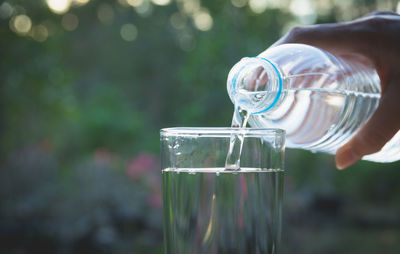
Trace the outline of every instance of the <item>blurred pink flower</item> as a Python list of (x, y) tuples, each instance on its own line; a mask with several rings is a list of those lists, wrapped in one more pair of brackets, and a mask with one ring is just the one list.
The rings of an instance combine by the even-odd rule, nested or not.
[(135, 179), (135, 180), (140, 178), (148, 171), (156, 170), (158, 166), (158, 161), (156, 157), (150, 154), (145, 153), (141, 153), (136, 157), (129, 161), (128, 165), (126, 170), (128, 175), (133, 179)]
[(149, 195), (147, 199), (147, 203), (151, 209), (160, 209), (162, 206), (161, 183), (161, 179), (160, 164), (158, 157), (150, 154), (145, 153), (141, 153), (136, 157), (130, 160), (128, 163), (126, 170), (127, 173), (133, 180), (142, 179), (149, 189)]

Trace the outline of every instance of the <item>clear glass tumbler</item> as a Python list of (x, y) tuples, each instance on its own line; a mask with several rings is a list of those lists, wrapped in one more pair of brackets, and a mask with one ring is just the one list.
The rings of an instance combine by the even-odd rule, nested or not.
[[(279, 254), (283, 188), (284, 164), (284, 131), (277, 129), (199, 128), (169, 128), (161, 130), (161, 154), (163, 202), (164, 240), (165, 254), (196, 254), (200, 253), (209, 254)], [(230, 140), (233, 135), (243, 135), (244, 138), (239, 170), (225, 170), (225, 162), (229, 147)]]

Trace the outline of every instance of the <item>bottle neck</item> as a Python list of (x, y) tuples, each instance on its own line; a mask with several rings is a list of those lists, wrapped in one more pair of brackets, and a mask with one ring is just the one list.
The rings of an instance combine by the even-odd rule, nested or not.
[(249, 58), (244, 58), (235, 65), (231, 70), (228, 76), (227, 87), (230, 98), (235, 105), (247, 111), (252, 114), (258, 114), (263, 113), (273, 108), (277, 103), (282, 95), (283, 85), (283, 79), (280, 71), (276, 65), (267, 59), (259, 57), (247, 57)]

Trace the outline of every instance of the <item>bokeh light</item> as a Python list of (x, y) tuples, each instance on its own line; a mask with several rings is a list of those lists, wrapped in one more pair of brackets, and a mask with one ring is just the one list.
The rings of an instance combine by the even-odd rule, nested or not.
[(24, 35), (28, 33), (31, 29), (32, 25), (32, 22), (30, 18), (26, 15), (17, 15), (11, 20), (10, 25), (11, 29), (17, 33), (17, 34)]
[(134, 24), (128, 23), (129, 24), (125, 24), (121, 27), (120, 34), (123, 40), (130, 42), (135, 40), (136, 39), (138, 34), (138, 30)]
[(126, 0), (126, 1), (130, 6), (137, 7), (143, 4), (144, 1), (142, 0)]
[(105, 3), (101, 3), (103, 4), (100, 4), (97, 10), (97, 16), (101, 23), (108, 25), (112, 24), (114, 17), (114, 11), (113, 7), (109, 4)]
[(207, 10), (203, 9), (194, 14), (193, 18), (194, 20), (194, 24), (196, 28), (202, 31), (206, 31), (211, 29), (213, 25), (213, 19), (212, 17)]
[(201, 7), (200, 2), (199, 0), (187, 0), (183, 1), (180, 1), (181, 5), (180, 5), (183, 10), (183, 12), (189, 15), (191, 15), (199, 11)]
[(400, 0), (397, 5), (396, 11), (399, 15), (400, 13)]
[(333, 3), (331, 1), (327, 0), (320, 0), (322, 1), (313, 2), (315, 3), (315, 7), (317, 11), (318, 15), (325, 16), (329, 15), (331, 11), (333, 6), (332, 5)]
[(51, 11), (55, 13), (60, 14), (66, 13), (69, 9), (71, 4), (71, 0), (46, 0), (46, 2)]
[(73, 0), (73, 4), (76, 5), (81, 6), (86, 4), (91, 0)]
[(145, 0), (140, 5), (135, 7), (136, 12), (142, 17), (146, 17), (150, 16), (153, 10), (153, 6), (152, 5), (149, 1)]
[(246, 6), (246, 5), (248, 1), (246, 0), (231, 0), (232, 5), (239, 8)]
[(125, 7), (129, 5), (127, 1), (128, 0), (117, 0), (120, 5)]
[(61, 22), (64, 29), (68, 31), (72, 31), (76, 29), (78, 27), (79, 21), (78, 17), (74, 14), (70, 13), (66, 13), (62, 18)]
[(249, 0), (249, 6), (252, 12), (259, 14), (263, 12), (267, 9), (268, 5), (268, 0)]
[(49, 34), (47, 29), (46, 26), (42, 25), (37, 25), (32, 28), (31, 35), (33, 39), (39, 42), (43, 42), (47, 40)]
[[(252, 12), (259, 14), (263, 13), (266, 9), (279, 8), (287, 8), (290, 2), (290, 0), (249, 0), (248, 4)], [(239, 2), (244, 0), (235, 0), (235, 1)], [(234, 0), (231, 2), (233, 3)]]
[(171, 3), (171, 0), (152, 0), (153, 3), (157, 5), (163, 6), (167, 5)]
[(290, 11), (295, 15), (299, 17), (300, 21), (304, 24), (312, 24), (314, 23), (316, 19), (316, 15), (313, 4), (310, 0), (293, 0), (290, 5)]
[(7, 2), (3, 2), (0, 6), (0, 18), (6, 19), (12, 16), (13, 12), (14, 11), (12, 6)]

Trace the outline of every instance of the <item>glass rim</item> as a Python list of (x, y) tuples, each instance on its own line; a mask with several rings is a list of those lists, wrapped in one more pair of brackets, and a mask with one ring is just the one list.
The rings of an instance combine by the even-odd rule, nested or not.
[(206, 137), (208, 136), (229, 137), (233, 134), (240, 134), (246, 137), (252, 136), (253, 137), (284, 137), (286, 132), (282, 129), (268, 128), (249, 128), (227, 127), (171, 127), (169, 128), (164, 128), (160, 130), (160, 136), (201, 136)]

